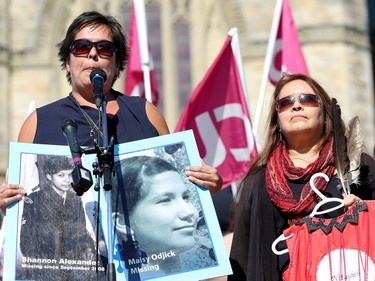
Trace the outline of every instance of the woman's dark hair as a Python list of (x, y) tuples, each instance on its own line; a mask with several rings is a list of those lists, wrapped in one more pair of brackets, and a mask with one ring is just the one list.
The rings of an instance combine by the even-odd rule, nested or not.
[[(106, 16), (96, 11), (89, 11), (81, 14), (72, 22), (67, 31), (64, 39), (60, 43), (56, 44), (59, 49), (58, 54), (62, 69), (66, 69), (66, 62), (68, 61), (70, 53), (70, 47), (75, 39), (77, 33), (83, 28), (89, 26), (97, 27), (100, 26), (106, 26), (109, 30), (112, 36), (113, 43), (115, 44), (117, 50), (115, 54), (116, 54), (116, 66), (119, 73), (125, 68), (127, 63), (128, 57), (128, 44), (127, 39), (123, 32), (123, 29), (121, 25), (114, 17), (110, 16)], [(71, 77), (69, 71), (66, 75), (68, 82), (71, 83)], [(116, 76), (112, 84), (118, 78)]]
[[(164, 172), (173, 171), (178, 173), (178, 170), (171, 164), (165, 160), (157, 157), (147, 156), (134, 156), (134, 157), (123, 159), (116, 163), (115, 169), (116, 171), (116, 177), (115, 184), (112, 196), (112, 203), (115, 211), (117, 212), (123, 209), (123, 205), (126, 204), (127, 211), (130, 215), (138, 201), (145, 196), (148, 191), (141, 188), (146, 177), (152, 177)], [(119, 208), (116, 211), (115, 208)]]

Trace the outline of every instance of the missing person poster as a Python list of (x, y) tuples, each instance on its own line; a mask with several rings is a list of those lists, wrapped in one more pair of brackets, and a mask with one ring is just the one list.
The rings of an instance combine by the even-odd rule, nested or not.
[(77, 195), (71, 185), (74, 166), (68, 147), (58, 146), (17, 143), (11, 143), (10, 150), (9, 183), (22, 184), (27, 194), (20, 201), (9, 206), (7, 210), (4, 261), (3, 280), (56, 280), (60, 281), (71, 280), (94, 280), (98, 277), (104, 279), (105, 273), (106, 249), (102, 233), (98, 226), (96, 218), (98, 213), (97, 195), (92, 189), (81, 196)]
[[(105, 276), (108, 247), (112, 247), (114, 268), (116, 272), (116, 281), (164, 280), (195, 281), (231, 274), (231, 269), (209, 190), (191, 183), (185, 173), (186, 166), (200, 166), (201, 162), (192, 131), (182, 132), (114, 146), (112, 187), (110, 193), (101, 188), (99, 192), (92, 188), (81, 197), (75, 194), (75, 198), (84, 202), (69, 203), (70, 200), (57, 198), (59, 203), (58, 207), (46, 207), (47, 203), (37, 203), (41, 210), (35, 210), (30, 216), (24, 210), (29, 197), (31, 201), (44, 201), (31, 194), (40, 191), (41, 183), (29, 175), (36, 160), (23, 160), (31, 155), (38, 156), (42, 150), (44, 155), (51, 147), (51, 151), (69, 155), (69, 148), (42, 145), (11, 144), (11, 159), (12, 183), (22, 183), (25, 187), (30, 186), (24, 199), (8, 208), (7, 218), (18, 222), (17, 227), (7, 224), (4, 272), (10, 271), (5, 280), (97, 280), (107, 280)], [(63, 229), (66, 225), (74, 225), (67, 220), (75, 220), (85, 231), (76, 227), (74, 231), (82, 234), (78, 237), (63, 237), (58, 247), (54, 245), (56, 233), (62, 234), (74, 232)], [(91, 208), (84, 208), (84, 215), (77, 211), (65, 214), (62, 205), (64, 200), (72, 209), (91, 204)], [(45, 239), (39, 239), (38, 246), (27, 246), (38, 231), (43, 233), (42, 229), (46, 230)], [(95, 154), (81, 156), (86, 168), (90, 168), (97, 158)], [(97, 214), (97, 208), (100, 214), (98, 228), (88, 209)], [(46, 279), (29, 275), (25, 276), (30, 271), (34, 274), (48, 271)], [(23, 229), (25, 225), (34, 230), (25, 236)], [(48, 182), (53, 171), (43, 171)], [(62, 248), (67, 250), (64, 254), (53, 255), (48, 252), (58, 253)], [(114, 230), (110, 239), (108, 228), (111, 223)], [(44, 226), (35, 222), (36, 218), (43, 221)], [(97, 228), (101, 231), (99, 236), (94, 233)], [(113, 240), (113, 245), (108, 245), (108, 240)], [(99, 246), (99, 256), (94, 253)], [(27, 252), (27, 247), (36, 248)], [(51, 272), (57, 274), (51, 279)], [(70, 244), (77, 246), (71, 250)], [(31, 266), (42, 268), (37, 270)], [(90, 236), (82, 237), (83, 233)], [(57, 279), (56, 275), (63, 276)]]

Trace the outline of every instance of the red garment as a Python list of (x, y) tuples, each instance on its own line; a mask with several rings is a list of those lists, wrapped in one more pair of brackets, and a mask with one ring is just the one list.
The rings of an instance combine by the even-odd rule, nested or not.
[(344, 214), (339, 217), (332, 219), (304, 218), (283, 232), (286, 237), (292, 234), (294, 235), (286, 241), (290, 258), (290, 263), (288, 268), (283, 275), (283, 280), (294, 281), (307, 281), (311, 280), (324, 281), (354, 281), (356, 280), (375, 281), (375, 201), (362, 201), (357, 203)]

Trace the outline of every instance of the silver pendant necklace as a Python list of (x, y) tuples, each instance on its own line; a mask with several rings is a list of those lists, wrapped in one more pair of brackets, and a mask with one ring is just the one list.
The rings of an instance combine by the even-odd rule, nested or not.
[(89, 125), (91, 129), (90, 132), (90, 137), (91, 137), (97, 132), (103, 140), (103, 136), (104, 137), (102, 132), (99, 128), (98, 124), (100, 120), (99, 118), (97, 122), (94, 122), (90, 116), (84, 111), (78, 102), (72, 94), (71, 92), (70, 95), (77, 106), (85, 118)]

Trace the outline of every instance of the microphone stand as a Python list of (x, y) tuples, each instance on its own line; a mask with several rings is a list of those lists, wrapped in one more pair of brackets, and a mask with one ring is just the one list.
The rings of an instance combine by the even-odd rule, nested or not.
[(114, 170), (114, 153), (113, 143), (114, 141), (112, 136), (110, 143), (108, 140), (108, 135), (107, 122), (106, 107), (107, 103), (106, 98), (102, 94), (102, 102), (98, 109), (101, 113), (102, 119), (103, 147), (102, 150), (96, 142), (95, 148), (99, 162), (99, 182), (100, 180), (100, 176), (103, 176), (103, 187), (106, 192), (107, 216), (108, 249), (107, 279), (109, 281), (116, 281), (116, 275), (115, 266), (113, 260), (113, 235), (114, 233), (112, 217), (112, 204), (111, 200), (112, 178), (112, 174)]

